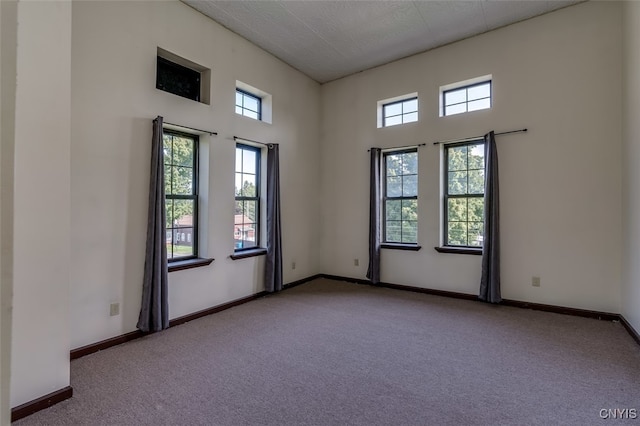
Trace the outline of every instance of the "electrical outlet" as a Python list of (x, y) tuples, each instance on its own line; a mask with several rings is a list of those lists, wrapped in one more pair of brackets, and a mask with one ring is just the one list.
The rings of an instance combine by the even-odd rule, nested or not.
[(294, 270), (296, 269), (296, 265), (295, 261), (291, 263), (291, 269)]
[(359, 259), (355, 258), (357, 259), (354, 259), (354, 266), (359, 266)]
[(533, 276), (532, 279), (532, 286), (536, 287), (540, 287), (540, 277)]
[(111, 303), (110, 306), (110, 316), (115, 316), (119, 315), (120, 311), (119, 303)]

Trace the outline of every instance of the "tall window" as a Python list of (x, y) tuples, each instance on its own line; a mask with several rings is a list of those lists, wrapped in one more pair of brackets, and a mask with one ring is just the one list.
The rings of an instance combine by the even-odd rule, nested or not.
[(235, 250), (237, 251), (259, 247), (260, 200), (260, 149), (255, 147), (241, 144), (236, 144), (236, 151), (235, 182), (235, 205), (234, 230)]
[(250, 93), (236, 88), (236, 101), (235, 112), (240, 115), (241, 115), (258, 120), (261, 120), (262, 100), (261, 98)]
[(445, 116), (491, 108), (491, 81), (487, 81), (465, 86), (442, 92), (443, 100), (443, 115)]
[(165, 130), (163, 136), (166, 210), (166, 235), (167, 255), (169, 260), (180, 260), (197, 257), (198, 214), (197, 161), (198, 136)]
[(449, 145), (445, 146), (445, 180), (444, 215), (445, 219), (444, 230), (444, 246), (483, 247), (484, 205), (484, 141), (480, 140), (467, 143)]
[(389, 103), (383, 105), (383, 127), (385, 127), (418, 121), (418, 101), (417, 97), (411, 98)]
[(417, 149), (387, 152), (383, 154), (384, 178), (383, 192), (384, 198), (384, 236), (384, 243), (417, 244), (417, 225), (418, 213), (417, 208), (418, 166)]

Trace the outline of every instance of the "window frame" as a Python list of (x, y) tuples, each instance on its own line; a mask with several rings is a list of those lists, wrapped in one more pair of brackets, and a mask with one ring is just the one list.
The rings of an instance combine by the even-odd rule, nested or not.
[[(449, 223), (448, 206), (449, 199), (454, 198), (483, 198), (483, 216), (484, 214), (484, 205), (485, 199), (484, 182), (486, 182), (486, 176), (483, 176), (483, 190), (482, 194), (470, 194), (467, 187), (467, 192), (463, 194), (449, 194), (449, 149), (464, 146), (468, 147), (477, 145), (482, 146), (484, 151), (485, 147), (485, 143), (484, 139), (474, 139), (476, 140), (447, 144), (444, 147), (444, 180), (443, 203), (443, 249), (451, 249), (451, 252), (459, 251), (466, 254), (473, 254), (465, 252), (481, 253), (485, 244), (478, 246), (450, 244), (448, 240), (448, 227)], [(486, 158), (483, 157), (483, 172), (486, 168)], [(469, 240), (468, 235), (468, 225), (469, 221), (467, 216), (467, 244)], [(467, 165), (466, 172), (469, 173), (468, 160)]]
[[(238, 113), (236, 110), (236, 114), (249, 118), (254, 119), (254, 118), (244, 114), (245, 110), (250, 111), (257, 114), (257, 121), (262, 121), (262, 104), (263, 98), (250, 92), (236, 87), (236, 94), (240, 93), (242, 96), (243, 102), (242, 100), (242, 105), (235, 104), (236, 109), (239, 107), (242, 111), (242, 113)], [(251, 98), (257, 101), (258, 106), (257, 111), (251, 109), (244, 106), (244, 101), (245, 97)]]
[[(253, 151), (256, 155), (256, 181), (255, 185), (256, 191), (256, 196), (254, 197), (241, 196), (235, 195), (234, 202), (234, 210), (235, 208), (235, 203), (239, 201), (256, 201), (256, 205), (255, 214), (256, 212), (255, 225), (255, 246), (236, 248), (234, 243), (234, 253), (237, 254), (253, 250), (260, 250), (261, 224), (261, 189), (262, 181), (261, 170), (262, 148), (238, 142), (236, 144), (236, 150), (239, 149)], [(235, 181), (235, 174), (240, 173), (244, 173), (244, 167), (239, 172), (236, 168), (234, 171), (234, 183)], [(236, 224), (234, 219), (234, 229)]]
[(414, 200), (418, 201), (419, 170), (416, 170), (416, 196), (410, 196), (388, 197), (387, 194), (387, 156), (410, 153), (415, 153), (418, 158), (418, 150), (416, 146), (412, 148), (408, 148), (393, 150), (383, 151), (381, 156), (382, 166), (381, 181), (382, 209), (381, 213), (382, 225), (382, 238), (381, 245), (385, 248), (412, 249), (419, 249), (417, 228), (418, 224), (418, 219), (416, 219), (416, 242), (406, 242), (402, 241), (402, 215), (400, 221), (400, 225), (401, 241), (387, 241), (387, 219), (386, 210), (387, 200)]
[[(493, 106), (493, 86), (492, 79), (490, 79), (450, 88), (442, 91), (442, 117), (457, 115), (487, 109), (491, 109)], [(468, 90), (471, 88), (488, 84), (489, 88), (489, 96), (487, 97), (475, 99), (469, 101), (468, 96)], [(448, 105), (446, 102), (447, 93), (463, 90), (464, 89), (466, 93), (466, 100), (463, 102), (453, 103)], [(478, 101), (476, 100), (489, 99), (489, 107), (471, 111), (468, 110), (468, 106), (469, 102)], [(447, 114), (447, 107), (457, 105), (461, 105), (465, 104), (465, 111), (453, 114)]]
[[(174, 136), (191, 139), (193, 141), (192, 188), (192, 195), (180, 194), (167, 194), (165, 190), (165, 204), (167, 200), (193, 200), (194, 204), (193, 210), (192, 233), (192, 245), (193, 249), (191, 255), (177, 257), (173, 256), (174, 236), (175, 227), (167, 228), (165, 223), (165, 233), (170, 230), (172, 237), (171, 241), (172, 253), (172, 257), (167, 256), (167, 263), (171, 263), (184, 261), (198, 259), (199, 210), (199, 175), (198, 171), (199, 157), (199, 136), (194, 134), (187, 133), (172, 129), (163, 128), (163, 149), (164, 147), (164, 135), (167, 134)], [(163, 168), (167, 166), (164, 161), (164, 152), (163, 155)], [(172, 164), (169, 166), (176, 166)]]
[[(412, 97), (400, 99), (398, 100), (382, 104), (382, 127), (389, 127), (417, 122), (419, 117), (418, 113), (419, 107), (418, 96), (412, 96)], [(386, 115), (386, 108), (397, 104), (401, 104), (401, 113), (389, 116)], [(416, 107), (415, 111), (404, 112), (404, 103), (416, 100)], [(387, 125), (387, 119), (393, 117), (401, 117), (401, 123), (391, 125)], [(409, 114), (414, 114), (412, 113), (416, 113), (416, 120), (412, 121), (405, 122), (404, 117)]]

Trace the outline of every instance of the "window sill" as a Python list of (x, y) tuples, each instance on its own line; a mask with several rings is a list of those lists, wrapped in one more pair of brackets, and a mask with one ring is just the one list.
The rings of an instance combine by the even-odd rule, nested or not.
[(229, 256), (233, 260), (238, 260), (246, 258), (264, 255), (268, 252), (266, 248), (256, 248), (258, 249), (253, 249), (241, 251), (235, 253)]
[(434, 247), (435, 250), (440, 253), (466, 254), (467, 255), (482, 255), (483, 251), (482, 248), (457, 247), (456, 247), (446, 246), (442, 247)]
[(213, 258), (195, 258), (193, 259), (182, 260), (180, 261), (168, 262), (168, 272), (172, 272), (182, 270), (195, 268), (210, 265), (214, 260)]
[(421, 246), (420, 246), (416, 244), (409, 244), (387, 243), (383, 243), (382, 245), (381, 243), (381, 248), (386, 249), (404, 250), (411, 251), (417, 251), (421, 249)]

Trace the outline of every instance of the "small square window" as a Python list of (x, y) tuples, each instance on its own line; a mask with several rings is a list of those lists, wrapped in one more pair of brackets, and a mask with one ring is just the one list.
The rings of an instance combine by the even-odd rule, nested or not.
[(442, 116), (446, 116), (469, 112), (479, 110), (491, 108), (492, 100), (492, 82), (490, 80), (449, 89), (442, 91)]
[(262, 120), (262, 98), (261, 98), (250, 93), (236, 88), (236, 98), (235, 111), (237, 114), (245, 116), (254, 119), (258, 120)]
[(382, 127), (386, 127), (418, 121), (418, 101), (417, 97), (413, 97), (413, 98), (401, 100), (389, 103), (383, 104), (382, 109), (382, 114), (383, 120)]

